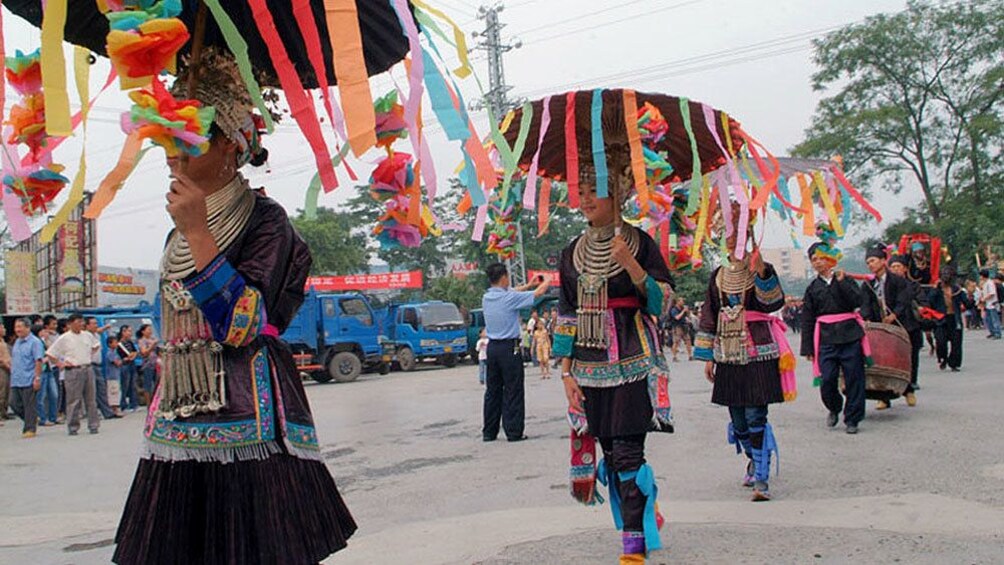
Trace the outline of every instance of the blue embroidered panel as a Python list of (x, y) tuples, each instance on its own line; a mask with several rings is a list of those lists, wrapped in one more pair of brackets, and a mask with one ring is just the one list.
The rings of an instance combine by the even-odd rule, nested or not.
[(263, 305), (258, 291), (248, 286), (240, 273), (236, 271), (222, 253), (204, 270), (189, 277), (185, 282), (186, 289), (190, 292), (202, 311), (211, 329), (216, 341), (237, 347), (249, 344), (260, 332), (267, 322)]

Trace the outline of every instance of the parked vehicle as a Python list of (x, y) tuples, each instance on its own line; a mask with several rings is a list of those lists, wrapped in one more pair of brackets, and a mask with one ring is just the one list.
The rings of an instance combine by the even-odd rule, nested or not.
[(484, 314), (482, 309), (474, 309), (469, 312), (467, 318), (467, 332), (466, 336), (467, 344), (467, 350), (473, 362), (477, 365), (477, 355), (476, 344), (480, 337), (481, 330), (485, 328)]
[(429, 302), (394, 305), (388, 307), (384, 316), (384, 329), (388, 342), (394, 346), (394, 358), (404, 371), (413, 371), (420, 361), (431, 359), (450, 368), (456, 365), (460, 356), (466, 354), (468, 347), (464, 321), (456, 304), (439, 301)]
[(292, 347), (299, 370), (319, 383), (355, 381), (364, 370), (375, 370), (382, 374), (389, 372), (392, 350), (385, 347), (378, 319), (367, 298), (357, 293), (321, 293), (311, 290), (306, 296), (302, 306), (281, 337)]

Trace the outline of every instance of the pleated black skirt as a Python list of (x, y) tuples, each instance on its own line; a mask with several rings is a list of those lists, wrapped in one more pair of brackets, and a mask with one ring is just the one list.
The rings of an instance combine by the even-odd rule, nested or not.
[(283, 453), (260, 460), (224, 464), (189, 461), (169, 462), (141, 458), (116, 536), (117, 547), (112, 561), (122, 565), (189, 565), (316, 564), (331, 554), (345, 547), (356, 526), (328, 470), (322, 462), (302, 459)]
[(712, 400), (714, 404), (726, 406), (760, 406), (784, 401), (778, 364), (778, 359), (751, 362), (745, 365), (725, 364), (716, 364)]
[(653, 430), (653, 410), (646, 379), (614, 387), (582, 387), (585, 398), (585, 408), (589, 430), (592, 435), (599, 438), (611, 438), (644, 434)]

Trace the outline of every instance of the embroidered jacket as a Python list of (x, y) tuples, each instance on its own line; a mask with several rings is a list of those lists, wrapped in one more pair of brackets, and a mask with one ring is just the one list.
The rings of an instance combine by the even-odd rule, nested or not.
[[(722, 309), (723, 293), (719, 290), (718, 281), (721, 266), (713, 272), (708, 285), (706, 299), (701, 310), (699, 326), (694, 345), (694, 357), (699, 360), (723, 362), (718, 337), (718, 329), (719, 315)], [(784, 306), (784, 293), (774, 268), (771, 264), (766, 263), (766, 276), (762, 278), (755, 274), (753, 287), (741, 294), (724, 294), (725, 306), (735, 307), (741, 303), (746, 310), (767, 313), (777, 312)], [(773, 338), (767, 322), (752, 322), (747, 324), (747, 341), (748, 361), (752, 362), (778, 358), (780, 354), (778, 345)]]

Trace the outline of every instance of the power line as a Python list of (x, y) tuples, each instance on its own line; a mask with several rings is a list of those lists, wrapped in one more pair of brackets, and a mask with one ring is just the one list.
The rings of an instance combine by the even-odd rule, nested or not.
[(653, 14), (686, 7), (703, 2), (705, 0), (690, 0), (680, 3), (667, 6), (642, 13), (604, 22), (598, 24), (557, 33), (532, 40), (529, 44), (537, 44), (581, 33), (602, 27), (606, 27), (625, 22), (635, 20), (641, 17), (646, 17)]
[(644, 2), (650, 2), (650, 0), (631, 0), (618, 4), (614, 6), (568, 18), (558, 22), (545, 24), (526, 30), (521, 31), (520, 34), (524, 36), (529, 35), (542, 30), (551, 29), (557, 26), (563, 25), (615, 10), (619, 10), (627, 6)]

